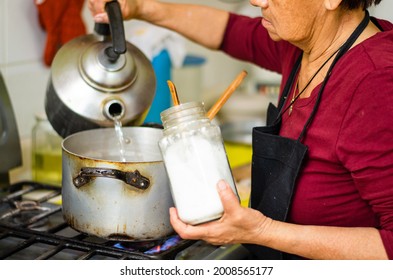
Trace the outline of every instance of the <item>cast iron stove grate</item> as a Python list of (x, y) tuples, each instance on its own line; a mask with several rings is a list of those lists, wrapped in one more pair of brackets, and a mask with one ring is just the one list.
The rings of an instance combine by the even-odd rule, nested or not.
[[(163, 240), (156, 241), (118, 243), (118, 241), (110, 241), (80, 233), (72, 229), (63, 219), (61, 209), (61, 191), (59, 187), (27, 181), (10, 185), (7, 189), (0, 194), (0, 259), (25, 259), (29, 260), (36, 259), (40, 260), (45, 259), (67, 259), (96, 260), (100, 259), (131, 260), (175, 259), (177, 254), (195, 242), (187, 240), (182, 240), (176, 235)], [(160, 247), (168, 247), (163, 251), (159, 251)]]

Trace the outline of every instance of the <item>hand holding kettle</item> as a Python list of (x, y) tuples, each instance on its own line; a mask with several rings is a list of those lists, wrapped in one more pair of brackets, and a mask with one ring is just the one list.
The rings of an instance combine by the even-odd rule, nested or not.
[[(119, 4), (121, 8), (124, 20), (127, 20), (133, 18), (137, 19), (144, 2), (148, 2), (151, 0), (118, 0)], [(107, 2), (111, 2), (114, 0), (88, 0), (88, 7), (93, 15), (95, 22), (100, 23), (108, 23), (109, 19), (107, 14), (105, 10), (105, 6)]]
[[(157, 26), (163, 27), (176, 32), (196, 43), (211, 49), (215, 50), (219, 48), (224, 34), (226, 24), (228, 20), (228, 14), (226, 11), (212, 8), (208, 6), (204, 6), (186, 3), (176, 3), (164, 2), (153, 0), (119, 0), (122, 14), (124, 20), (136, 19), (148, 22)], [(105, 5), (111, 0), (88, 0), (88, 7), (96, 23), (104, 23), (108, 22), (108, 16), (105, 10)]]
[(96, 34), (78, 37), (64, 45), (57, 53), (52, 64), (51, 73), (45, 103), (45, 107), (48, 118), (55, 130), (63, 137), (84, 130), (102, 127), (114, 127), (114, 119), (120, 120), (123, 126), (142, 124), (154, 98), (156, 85), (155, 74), (150, 61), (139, 49), (125, 40), (124, 29), (119, 3), (115, 1), (101, 2), (109, 17), (109, 24), (96, 23), (95, 28)]

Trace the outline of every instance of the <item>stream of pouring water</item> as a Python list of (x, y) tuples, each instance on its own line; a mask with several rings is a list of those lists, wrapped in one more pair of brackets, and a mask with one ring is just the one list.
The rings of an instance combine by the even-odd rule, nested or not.
[(115, 118), (114, 120), (114, 124), (116, 133), (118, 140), (120, 148), (120, 161), (125, 162), (126, 162), (125, 149), (125, 145), (127, 144), (127, 140), (124, 136), (122, 128), (122, 124), (120, 120), (120, 119)]
[(142, 153), (142, 148), (138, 142), (128, 136), (124, 136), (121, 120), (116, 118), (114, 120), (114, 125), (119, 146), (120, 156), (120, 161), (123, 162), (142, 162), (146, 160), (144, 151)]

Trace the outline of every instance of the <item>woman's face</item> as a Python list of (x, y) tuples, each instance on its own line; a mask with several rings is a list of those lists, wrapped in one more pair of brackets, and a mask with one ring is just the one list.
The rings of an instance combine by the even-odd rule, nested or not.
[(324, 0), (250, 0), (251, 5), (261, 8), (263, 17), (262, 21), (262, 25), (268, 30), (269, 34), (273, 40), (285, 40), (293, 43), (311, 40), (313, 33), (317, 30), (319, 25), (323, 25), (323, 20), (322, 15), (325, 10), (324, 5)]

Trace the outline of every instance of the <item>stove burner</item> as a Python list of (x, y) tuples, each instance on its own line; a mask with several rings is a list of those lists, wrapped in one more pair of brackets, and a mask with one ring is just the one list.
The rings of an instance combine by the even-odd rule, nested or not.
[(176, 235), (176, 236), (170, 238), (165, 241), (162, 245), (158, 245), (144, 252), (146, 254), (154, 254), (162, 252), (167, 250), (175, 246), (182, 240), (180, 237)]
[(9, 212), (2, 215), (0, 219), (5, 219), (11, 217), (12, 222), (16, 224), (28, 225), (33, 224), (39, 221), (39, 224), (33, 225), (36, 227), (41, 226), (46, 223), (46, 219), (39, 219), (41, 214), (50, 211), (50, 208), (41, 206), (38, 202), (34, 201), (14, 201), (13, 203), (16, 209), (12, 210)]
[(27, 211), (36, 210), (47, 211), (51, 210), (47, 207), (44, 207), (39, 204), (39, 202), (35, 201), (14, 201), (14, 203), (15, 207), (21, 211)]
[(153, 255), (161, 253), (166, 251), (179, 244), (182, 240), (178, 235), (176, 235), (163, 240), (154, 241), (138, 242), (121, 242), (114, 244), (114, 247), (127, 250), (134, 251), (139, 251), (145, 253), (143, 254)]
[(113, 245), (116, 248), (123, 249), (131, 251), (138, 251), (142, 252), (146, 250), (155, 246), (161, 242), (160, 240), (155, 240), (157, 241), (152, 241), (131, 242), (119, 242)]

